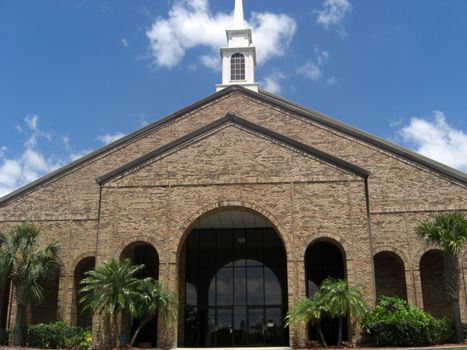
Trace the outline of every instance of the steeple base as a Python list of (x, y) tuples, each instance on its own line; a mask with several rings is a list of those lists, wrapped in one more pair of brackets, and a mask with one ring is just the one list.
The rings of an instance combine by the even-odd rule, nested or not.
[(244, 84), (240, 83), (236, 83), (234, 84), (217, 84), (216, 87), (216, 92), (220, 91), (224, 89), (233, 85), (237, 85), (253, 91), (255, 92), (259, 92), (259, 84), (255, 83), (252, 84), (248, 83)]

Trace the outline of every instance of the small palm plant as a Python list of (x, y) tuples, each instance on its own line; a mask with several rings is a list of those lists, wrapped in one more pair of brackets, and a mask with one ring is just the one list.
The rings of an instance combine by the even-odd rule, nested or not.
[(140, 321), (139, 325), (135, 331), (131, 340), (130, 346), (133, 346), (140, 332), (146, 324), (154, 318), (157, 313), (161, 316), (163, 320), (167, 322), (171, 320), (175, 319), (174, 307), (176, 304), (176, 295), (160, 283), (152, 278), (146, 278), (139, 281), (137, 288), (135, 298), (133, 317), (139, 319)]
[(323, 306), (321, 304), (319, 298), (315, 297), (314, 299), (307, 298), (303, 298), (296, 304), (290, 309), (285, 319), (285, 326), (287, 327), (294, 323), (303, 323), (307, 326), (309, 324), (316, 329), (320, 337), (323, 346), (328, 347), (323, 334), (321, 327), (321, 317), (323, 312), (325, 311)]
[(361, 319), (367, 314), (368, 310), (361, 293), (362, 285), (357, 285), (349, 288), (345, 280), (328, 278), (322, 282), (319, 290), (312, 299), (305, 298), (300, 300), (288, 313), (285, 319), (286, 327), (292, 323), (304, 322), (306, 324), (310, 324), (317, 329), (323, 345), (327, 346), (324, 336), (321, 329), (321, 319), (324, 314), (328, 316), (339, 320), (338, 337), (338, 346), (342, 345), (344, 319), (348, 316), (355, 322)]
[(83, 310), (90, 310), (99, 314), (106, 312), (110, 317), (114, 328), (117, 347), (120, 342), (121, 327), (123, 314), (127, 312), (132, 313), (136, 312), (135, 300), (137, 300), (138, 294), (137, 290), (140, 280), (135, 277), (138, 272), (144, 268), (144, 265), (132, 265), (129, 259), (122, 261), (114, 258), (108, 262), (105, 262), (99, 267), (94, 270), (86, 272), (87, 277), (82, 280), (82, 287), (80, 291), (83, 295), (80, 301), (83, 305)]
[(9, 234), (0, 234), (0, 280), (4, 281), (10, 279), (15, 292), (17, 309), (15, 329), (13, 337), (13, 345), (18, 346), (24, 345), (24, 329), (26, 326), (26, 309), (33, 303), (40, 303), (44, 297), (44, 292), (40, 282), (54, 279), (58, 275), (61, 263), (58, 253), (59, 248), (58, 243), (53, 242), (41, 248), (38, 245), (39, 237), (41, 232), (39, 228), (29, 223), (24, 223), (14, 228)]
[(317, 298), (325, 311), (332, 318), (339, 319), (338, 338), (338, 346), (342, 346), (343, 330), (343, 324), (344, 320), (348, 315), (354, 322), (363, 318), (367, 314), (368, 310), (361, 293), (362, 286), (360, 285), (349, 287), (345, 280), (330, 278), (328, 278), (322, 282)]
[(435, 215), (433, 219), (429, 219), (421, 221), (416, 229), (417, 234), (421, 236), (427, 243), (442, 248), (444, 255), (444, 272), (446, 288), (451, 304), (453, 316), (453, 321), (456, 334), (456, 340), (461, 344), (464, 340), (464, 336), (461, 322), (459, 301), (460, 279), (460, 273), (459, 258), (460, 254), (467, 245), (467, 219), (463, 213), (459, 212), (453, 212), (449, 213), (442, 213)]

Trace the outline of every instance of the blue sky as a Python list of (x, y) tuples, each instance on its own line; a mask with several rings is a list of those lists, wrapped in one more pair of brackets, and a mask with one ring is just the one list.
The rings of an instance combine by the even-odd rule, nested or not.
[[(234, 0), (119, 0), (41, 0), (0, 0), (0, 147), (0, 196), (82, 155), (212, 93), (220, 80), (218, 48), (225, 40), (224, 28), (230, 24)], [(253, 40), (257, 47), (259, 59), (256, 75), (261, 87), (362, 129), (408, 147), (466, 172), (467, 162), (467, 0), (244, 0), (245, 16), (253, 31)]]

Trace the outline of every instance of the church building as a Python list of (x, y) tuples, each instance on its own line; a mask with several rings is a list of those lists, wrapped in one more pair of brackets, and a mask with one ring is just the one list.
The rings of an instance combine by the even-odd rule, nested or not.
[[(44, 242), (58, 241), (63, 262), (59, 277), (45, 285), (45, 301), (29, 309), (28, 322), (35, 323), (63, 320), (69, 324), (92, 328), (97, 341), (105, 338), (105, 330), (98, 318), (80, 311), (78, 291), (85, 273), (113, 257), (128, 258), (138, 264), (145, 264), (144, 276), (153, 276), (178, 294), (177, 321), (168, 326), (156, 318), (142, 332), (139, 341), (163, 348), (242, 347), (292, 347), (305, 341), (309, 337), (306, 327), (283, 328), (283, 319), (290, 307), (302, 297), (311, 296), (326, 277), (345, 278), (349, 284), (363, 284), (366, 302), (372, 306), (380, 295), (398, 296), (438, 317), (450, 317), (451, 312), (443, 281), (441, 251), (425, 245), (414, 231), (418, 223), (438, 212), (467, 211), (467, 175), (461, 172), (289, 100), (262, 90), (255, 80), (256, 53), (252, 31), (245, 26), (242, 0), (235, 0), (234, 26), (227, 30), (227, 47), (221, 48), (222, 80), (213, 94), (120, 139), (0, 199), (0, 233), (28, 220), (42, 229)], [(0, 293), (0, 328), (13, 328), (15, 318), (14, 296), (8, 285)], [(461, 259), (462, 274), (460, 302), (463, 322), (467, 323), (467, 253)], [(323, 329), (332, 339), (335, 326), (330, 323)]]

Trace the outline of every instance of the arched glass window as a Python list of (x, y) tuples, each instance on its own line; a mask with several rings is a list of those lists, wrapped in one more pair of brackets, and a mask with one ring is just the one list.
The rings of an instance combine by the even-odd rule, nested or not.
[(231, 80), (234, 81), (240, 81), (245, 80), (245, 56), (239, 53), (237, 53), (231, 56)]

